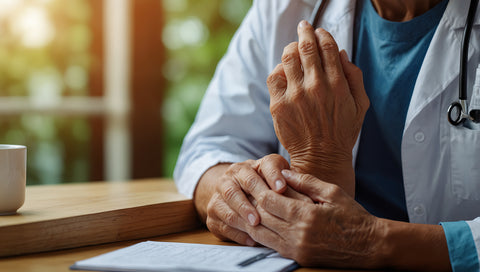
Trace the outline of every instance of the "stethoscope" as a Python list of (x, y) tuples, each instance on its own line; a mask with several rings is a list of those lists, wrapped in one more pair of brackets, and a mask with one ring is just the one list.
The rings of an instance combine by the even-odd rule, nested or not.
[[(474, 19), (479, 0), (471, 0), (467, 18), (464, 29), (463, 37), (460, 56), (460, 66), (459, 89), (459, 100), (452, 102), (447, 111), (447, 115), (449, 123), (456, 126), (462, 123), (468, 119), (476, 123), (480, 123), (480, 108), (472, 107), (468, 113), (467, 100), (467, 67), (469, 42)], [(309, 21), (314, 28), (317, 28), (317, 23), (327, 4), (328, 0), (320, 0), (317, 1)]]

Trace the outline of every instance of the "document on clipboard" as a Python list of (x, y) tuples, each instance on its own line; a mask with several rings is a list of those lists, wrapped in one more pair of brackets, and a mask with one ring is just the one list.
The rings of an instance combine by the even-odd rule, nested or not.
[(179, 271), (186, 272), (190, 271), (195, 272), (209, 271), (216, 272), (255, 272), (259, 271), (266, 272), (282, 272), (291, 271), (299, 267), (293, 260), (281, 257), (278, 253), (270, 249), (261, 247), (229, 246), (183, 243), (145, 241), (131, 246), (77, 262), (69, 268), (76, 270), (115, 271)]

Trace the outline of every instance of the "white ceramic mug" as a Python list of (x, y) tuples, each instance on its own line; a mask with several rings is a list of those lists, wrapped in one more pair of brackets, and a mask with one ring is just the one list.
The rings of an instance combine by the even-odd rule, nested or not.
[(26, 176), (26, 147), (19, 145), (6, 145), (0, 144), (0, 215), (15, 214), (18, 209), (23, 205), (25, 198)]

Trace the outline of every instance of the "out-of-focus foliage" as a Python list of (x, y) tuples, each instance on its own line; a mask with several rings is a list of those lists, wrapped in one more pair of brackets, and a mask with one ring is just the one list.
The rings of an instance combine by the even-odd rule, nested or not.
[[(51, 101), (58, 101), (63, 96), (80, 96), (88, 94), (88, 76), (91, 59), (89, 52), (91, 39), (91, 32), (89, 24), (91, 12), (90, 7), (85, 0), (68, 0), (68, 4), (61, 0), (0, 0), (0, 97), (17, 96), (29, 97), (30, 101), (38, 105), (51, 103)], [(28, 145), (27, 184), (39, 184), (84, 181), (88, 180), (88, 155), (89, 127), (86, 118), (68, 118), (29, 114), (23, 114), (19, 116), (0, 116), (0, 143)]]
[[(91, 2), (87, 0), (0, 0), (0, 98), (12, 96), (28, 97), (31, 102), (37, 105), (42, 105), (57, 101), (66, 96), (89, 96), (90, 68), (97, 60), (92, 57), (90, 50), (92, 39), (91, 19), (92, 11)], [(251, 5), (252, 0), (162, 0), (165, 26), (162, 36), (167, 56), (166, 61), (161, 69), (168, 83), (168, 87), (162, 112), (165, 120), (165, 163), (163, 167), (165, 176), (171, 176), (183, 138), (192, 123), (202, 97), (213, 74), (217, 63), (225, 52), (231, 38)], [(89, 181), (89, 169), (91, 130), (87, 117), (70, 117), (36, 114), (0, 115), (0, 143), (28, 145), (27, 176), (28, 185), (66, 182)]]
[(232, 37), (251, 5), (253, 0), (163, 0), (166, 22), (162, 37), (167, 50), (167, 61), (163, 67), (163, 73), (168, 82), (168, 89), (162, 112), (165, 122), (166, 136), (164, 174), (171, 177), (178, 154), (183, 139), (194, 119), (201, 100), (215, 69), (217, 63), (224, 54)]

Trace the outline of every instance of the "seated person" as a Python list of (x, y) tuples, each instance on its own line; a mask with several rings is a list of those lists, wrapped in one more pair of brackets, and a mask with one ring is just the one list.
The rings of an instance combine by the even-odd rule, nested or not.
[[(273, 0), (257, 0), (245, 18), (218, 67), (204, 98), (195, 121), (184, 141), (174, 174), (180, 192), (194, 199), (196, 209), (210, 231), (220, 238), (251, 246), (261, 244), (277, 250), (281, 255), (296, 260), (300, 265), (360, 268), (389, 268), (415, 270), (437, 270), (478, 271), (480, 246), (480, 168), (476, 158), (480, 158), (480, 131), (474, 130), (469, 120), (457, 127), (448, 124), (446, 110), (458, 94), (460, 43), (468, 8), (464, 1), (432, 0), (425, 1), (405, 0), (337, 0), (328, 2), (314, 29), (305, 19), (312, 13), (315, 1)], [(480, 55), (480, 35), (474, 27), (472, 34), (468, 81), (471, 88)]]

